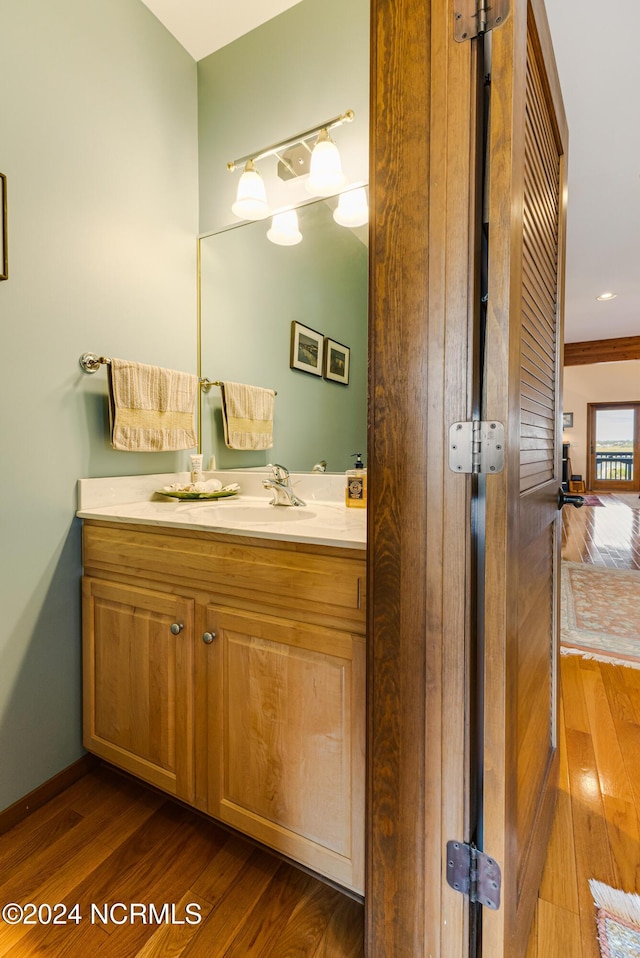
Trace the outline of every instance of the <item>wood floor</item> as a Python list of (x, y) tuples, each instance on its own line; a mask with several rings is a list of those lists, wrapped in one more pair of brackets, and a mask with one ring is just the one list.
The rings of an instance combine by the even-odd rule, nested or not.
[[(62, 904), (70, 911), (77, 902), (79, 923), (29, 925), (0, 923), (0, 955), (23, 958), (45, 955), (49, 958), (149, 958), (154, 955), (170, 958), (363, 958), (363, 907), (335, 890), (226, 831), (193, 812), (104, 767), (97, 768), (0, 838), (0, 903)], [(162, 918), (162, 905), (175, 905), (175, 923), (144, 923), (150, 911), (142, 909), (131, 919), (130, 904), (153, 905)], [(112, 906), (108, 922), (102, 922), (105, 902)], [(200, 925), (185, 922), (200, 912)], [(101, 908), (91, 920), (91, 903)], [(53, 913), (62, 918), (62, 908)]]
[[(0, 956), (63, 958), (152, 958), (363, 958), (363, 906), (205, 819), (105, 767), (100, 766), (0, 838), (0, 903), (62, 904), (69, 910), (78, 903), (79, 924), (0, 925)], [(527, 958), (598, 958), (594, 910), (587, 882), (590, 876), (622, 889), (640, 893), (640, 671), (571, 657), (562, 659), (561, 776), (556, 815)], [(640, 568), (640, 512), (614, 496), (606, 507), (565, 511), (564, 557), (619, 568)], [(146, 924), (140, 914), (120, 925), (132, 903), (175, 906), (175, 924)], [(127, 905), (113, 910), (114, 921), (91, 920), (91, 903), (103, 910), (105, 903)], [(199, 907), (201, 924), (183, 924), (188, 903)]]
[(640, 569), (640, 498), (636, 494), (598, 494), (605, 506), (575, 508), (565, 507), (563, 511), (563, 558), (570, 561), (587, 563), (611, 568), (626, 569)]
[[(561, 658), (562, 685), (560, 759), (560, 787), (552, 835), (527, 958), (599, 958), (595, 927), (595, 912), (587, 881), (592, 877), (626, 891), (640, 893), (640, 670), (585, 660), (575, 655)], [(605, 507), (564, 509), (563, 558), (614, 568), (640, 569), (640, 510), (629, 507), (630, 497), (602, 496)]]

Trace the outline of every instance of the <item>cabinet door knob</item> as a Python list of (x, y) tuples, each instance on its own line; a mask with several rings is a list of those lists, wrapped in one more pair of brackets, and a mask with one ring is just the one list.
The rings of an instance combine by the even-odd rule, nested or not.
[(184, 627), (183, 623), (174, 623), (170, 626), (170, 630), (173, 635), (178, 635), (182, 631)]
[(202, 639), (203, 642), (208, 645), (212, 643), (216, 637), (216, 632), (204, 632)]

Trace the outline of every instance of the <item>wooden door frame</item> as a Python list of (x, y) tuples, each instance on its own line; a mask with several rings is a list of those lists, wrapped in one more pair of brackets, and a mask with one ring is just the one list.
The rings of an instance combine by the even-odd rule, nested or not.
[(370, 317), (368, 544), (368, 694), (366, 922), (366, 958), (462, 958), (469, 953), (469, 901), (446, 885), (446, 840), (470, 838), (470, 674), (472, 670), (471, 503), (472, 477), (453, 473), (448, 466), (448, 426), (472, 417), (471, 366), (475, 332), (474, 240), (477, 199), (472, 184), (477, 159), (474, 148), (477, 116), (474, 102), (476, 59), (475, 45), (453, 41), (453, 0), (372, 0), (371, 8)]
[[(605, 402), (587, 403), (587, 488), (590, 490), (603, 492), (608, 490), (613, 491), (640, 492), (640, 400), (627, 402)], [(633, 477), (630, 484), (624, 481), (608, 481), (605, 488), (596, 487), (594, 454), (591, 450), (595, 441), (595, 418), (597, 410), (609, 408), (635, 408), (634, 431), (634, 464)]]

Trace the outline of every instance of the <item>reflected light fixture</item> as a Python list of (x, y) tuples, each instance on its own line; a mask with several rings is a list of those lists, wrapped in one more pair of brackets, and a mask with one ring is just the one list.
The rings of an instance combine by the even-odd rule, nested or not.
[(346, 184), (346, 177), (343, 173), (339, 151), (330, 136), (327, 129), (322, 128), (312, 152), (310, 162), (310, 172), (305, 185), (308, 192), (313, 195), (322, 196), (330, 196), (339, 191)]
[(271, 227), (267, 232), (267, 237), (273, 244), (284, 246), (291, 246), (300, 243), (302, 239), (302, 235), (299, 229), (298, 218), (296, 210), (290, 210), (275, 214), (272, 219), (272, 223)]
[(337, 208), (333, 211), (333, 219), (341, 226), (353, 228), (361, 226), (367, 223), (369, 216), (367, 196), (364, 186), (344, 192), (340, 194)]
[(240, 168), (244, 168), (238, 187), (236, 199), (232, 206), (233, 213), (240, 218), (252, 220), (262, 219), (270, 215), (264, 183), (254, 164), (267, 157), (276, 156), (278, 160), (278, 176), (284, 180), (302, 177), (309, 173), (306, 187), (312, 195), (329, 196), (339, 192), (347, 180), (343, 173), (337, 147), (329, 135), (329, 130), (353, 121), (355, 115), (353, 109), (281, 142), (227, 163), (227, 169), (232, 172)]
[(609, 301), (615, 298), (617, 294), (613, 292), (608, 291), (602, 293), (595, 298), (599, 301)]
[(254, 161), (249, 159), (239, 180), (236, 199), (232, 206), (232, 212), (241, 219), (260, 220), (270, 215), (271, 211), (267, 202), (264, 182), (260, 174), (255, 168)]

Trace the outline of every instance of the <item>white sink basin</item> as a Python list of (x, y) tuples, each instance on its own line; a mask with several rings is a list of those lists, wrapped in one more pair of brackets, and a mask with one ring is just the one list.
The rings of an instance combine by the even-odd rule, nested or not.
[(272, 524), (276, 523), (309, 520), (315, 518), (316, 513), (307, 507), (273, 506), (267, 503), (250, 505), (218, 502), (214, 507), (202, 506), (193, 508), (206, 508), (210, 516), (213, 514), (222, 524), (230, 523), (253, 524)]

